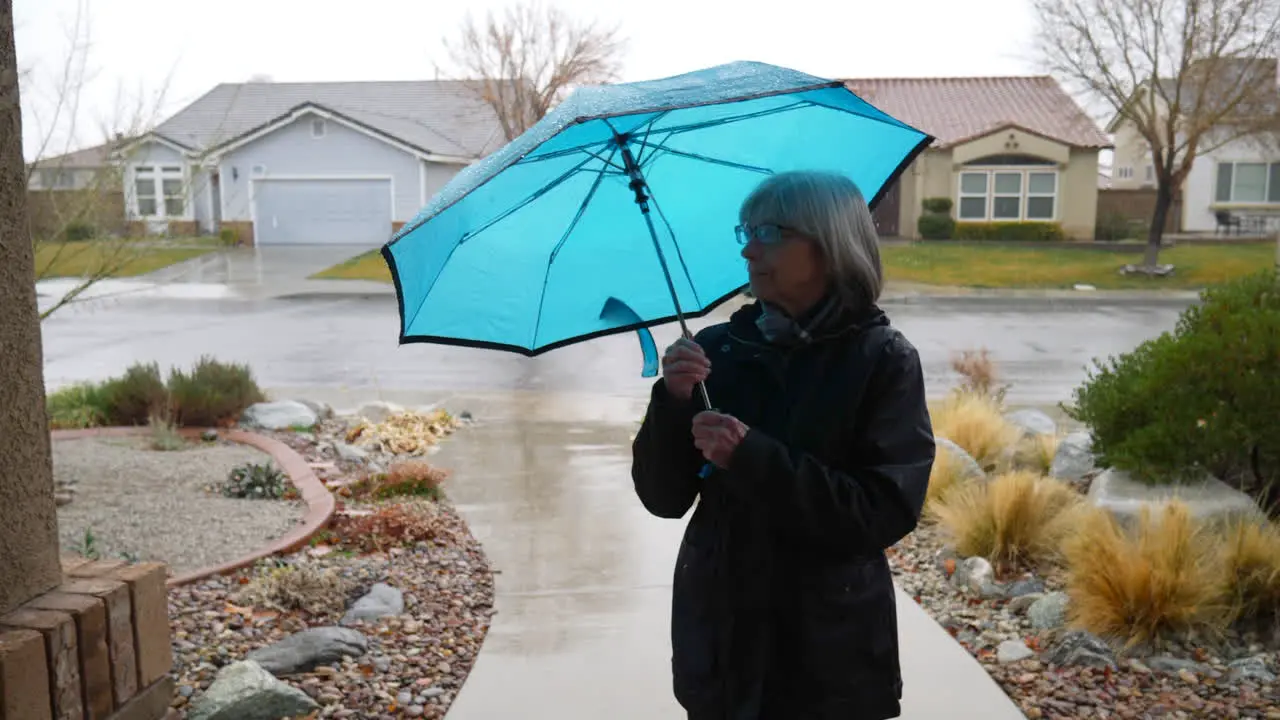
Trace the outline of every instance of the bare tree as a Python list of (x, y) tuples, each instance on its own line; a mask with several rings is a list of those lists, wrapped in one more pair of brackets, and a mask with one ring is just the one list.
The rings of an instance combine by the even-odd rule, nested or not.
[(454, 41), (445, 40), (446, 52), (461, 78), (467, 80), (496, 113), (507, 140), (514, 139), (542, 118), (576, 86), (616, 81), (620, 68), (620, 57), (625, 45), (616, 28), (604, 28), (593, 22), (577, 22), (562, 10), (534, 3), (509, 6), (497, 17), (491, 11), (480, 25), (469, 13)]
[[(121, 275), (151, 248), (148, 244), (129, 237), (124, 227), (113, 227), (123, 221), (123, 166), (113, 158), (113, 152), (129, 140), (141, 136), (155, 124), (167, 94), (168, 78), (157, 92), (126, 92), (122, 85), (117, 88), (114, 107), (99, 109), (96, 118), (87, 117), (81, 102), (95, 75), (90, 63), (92, 45), (89, 0), (79, 0), (65, 29), (68, 43), (66, 52), (51, 73), (37, 72), (40, 68), (25, 68), (22, 72), (26, 92), (44, 101), (30, 110), (37, 139), (35, 154), (26, 167), (26, 179), (31, 203), (28, 234), (35, 248), (35, 277), (37, 284), (73, 267), (77, 272), (74, 283), (39, 314), (42, 320), (76, 301), (101, 281)], [(105, 140), (96, 150), (100, 157), (91, 168), (72, 162), (79, 138), (94, 133)], [(57, 182), (31, 183), (38, 173), (41, 178), (69, 178), (71, 189), (59, 187)], [(67, 242), (87, 235), (93, 235), (93, 242)]]
[(0, 613), (4, 613), (59, 584), (61, 576), (48, 421), (45, 405), (41, 335), (33, 283), (32, 248), (25, 231), (26, 215), (19, 74), (15, 58), (13, 0), (0, 0), (0, 363), (6, 369), (0, 379), (0, 485), (0, 548), (0, 575)]
[(1149, 146), (1158, 190), (1143, 263), (1147, 270), (1155, 268), (1166, 221), (1174, 198), (1199, 156), (1245, 138), (1271, 143), (1280, 129), (1280, 95), (1277, 91), (1276, 56), (1280, 49), (1280, 0), (1033, 0), (1038, 22), (1037, 47), (1050, 72), (1111, 110), (1119, 121), (1129, 123)]

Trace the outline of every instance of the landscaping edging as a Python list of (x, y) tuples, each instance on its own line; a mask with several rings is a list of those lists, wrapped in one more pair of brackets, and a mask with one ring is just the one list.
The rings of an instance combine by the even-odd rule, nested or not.
[[(311, 539), (328, 524), (336, 508), (336, 499), (322, 484), (304, 458), (283, 442), (258, 434), (234, 429), (217, 431), (220, 438), (255, 448), (268, 454), (287, 476), (307, 506), (302, 522), (287, 533), (264, 547), (232, 561), (170, 578), (165, 583), (169, 589), (245, 568), (266, 557), (294, 552), (306, 546)], [(144, 436), (151, 431), (146, 427), (109, 427), (74, 430), (55, 430), (51, 432), (51, 440), (72, 440), (99, 437), (121, 437)], [(179, 431), (188, 438), (199, 439), (206, 428), (185, 428)]]

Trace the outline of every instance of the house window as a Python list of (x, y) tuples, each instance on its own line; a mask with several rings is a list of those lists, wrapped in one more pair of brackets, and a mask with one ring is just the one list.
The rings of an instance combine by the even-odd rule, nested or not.
[(1056, 215), (1057, 174), (1053, 172), (1033, 172), (1028, 174), (1026, 206), (1025, 216), (1027, 220), (1044, 221), (1053, 220)]
[(1145, 168), (1145, 174), (1144, 178), (1146, 182), (1150, 183), (1154, 181), (1155, 174), (1153, 165), (1147, 165)]
[(988, 173), (970, 173), (966, 172), (961, 174), (960, 183), (960, 196), (958, 204), (959, 210), (958, 216), (960, 220), (985, 220), (987, 216), (987, 203)]
[(1280, 162), (1267, 163), (1253, 162), (1225, 162), (1218, 165), (1215, 200), (1224, 203), (1280, 203)]
[(993, 168), (964, 170), (961, 174), (958, 203), (958, 220), (965, 221), (1050, 221), (1055, 220), (1058, 186), (1058, 172), (1041, 169), (1021, 169)]
[(311, 121), (311, 136), (316, 139), (323, 138), (326, 132), (326, 123), (324, 119), (320, 118), (316, 118)]
[(1116, 179), (1131, 179), (1133, 176), (1133, 168), (1129, 166), (1116, 167)]
[(184, 216), (186, 211), (185, 179), (182, 166), (137, 166), (135, 170), (135, 197), (138, 216), (146, 218), (155, 217), (175, 218)]

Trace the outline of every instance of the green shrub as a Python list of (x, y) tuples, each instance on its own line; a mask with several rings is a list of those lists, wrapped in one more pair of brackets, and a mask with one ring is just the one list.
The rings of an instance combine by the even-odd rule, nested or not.
[(96, 235), (96, 228), (87, 223), (79, 222), (74, 222), (67, 225), (63, 231), (63, 237), (66, 242), (79, 242), (93, 239)]
[(956, 223), (950, 216), (934, 214), (922, 214), (917, 221), (917, 228), (920, 235), (923, 239), (936, 240), (949, 239), (953, 236)]
[(110, 423), (110, 409), (102, 386), (95, 383), (78, 383), (63, 388), (48, 395), (46, 401), (51, 429), (78, 429), (101, 426)]
[(949, 214), (953, 206), (953, 201), (947, 197), (936, 197), (932, 198), (925, 198), (922, 202), (922, 208), (926, 213), (937, 214)]
[(201, 358), (189, 373), (176, 369), (172, 371), (169, 380), (169, 389), (175, 421), (182, 426), (221, 426), (236, 421), (245, 409), (266, 399), (246, 365), (219, 362), (207, 356)]
[(270, 463), (261, 464), (249, 463), (234, 468), (220, 488), (224, 497), (243, 499), (281, 499), (289, 489), (289, 483), (283, 472)]
[(1075, 391), (1071, 416), (1091, 426), (1100, 460), (1149, 482), (1167, 482), (1205, 470), (1255, 497), (1273, 515), (1280, 513), (1280, 355), (1280, 292), (1275, 271), (1269, 270), (1205, 290), (1201, 304), (1184, 311), (1174, 331), (1144, 343), (1131, 352), (1095, 364), (1084, 383)]
[(235, 246), (239, 244), (239, 233), (233, 228), (224, 228), (220, 230), (219, 235), (221, 241), (224, 245), (231, 246)]
[(182, 450), (188, 447), (186, 441), (171, 422), (159, 416), (152, 416), (149, 423), (151, 435), (150, 440), (150, 446), (153, 451), (168, 452)]
[(102, 389), (109, 415), (108, 421), (114, 425), (133, 426), (147, 424), (154, 415), (168, 415), (168, 391), (162, 379), (158, 363), (144, 364), (138, 363), (129, 367), (124, 375), (110, 380), (103, 384)]
[(953, 237), (958, 240), (1032, 241), (1062, 241), (1065, 237), (1060, 224), (1048, 222), (957, 222)]

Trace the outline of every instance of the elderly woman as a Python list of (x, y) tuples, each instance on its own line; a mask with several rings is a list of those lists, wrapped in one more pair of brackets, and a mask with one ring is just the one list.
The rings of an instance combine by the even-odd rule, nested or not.
[[(691, 720), (876, 720), (900, 716), (901, 687), (894, 590), (885, 551), (915, 528), (923, 505), (935, 449), (918, 353), (876, 305), (883, 284), (877, 235), (865, 200), (851, 180), (835, 174), (799, 172), (770, 176), (744, 201), (737, 230), (756, 302), (735, 312), (729, 321), (672, 344), (663, 357), (663, 377), (654, 385), (647, 414), (634, 443), (633, 481), (640, 500), (653, 515), (677, 520), (699, 500), (680, 545), (674, 580), (672, 618), (674, 692)], [(704, 382), (715, 410), (702, 409), (699, 382)]]

